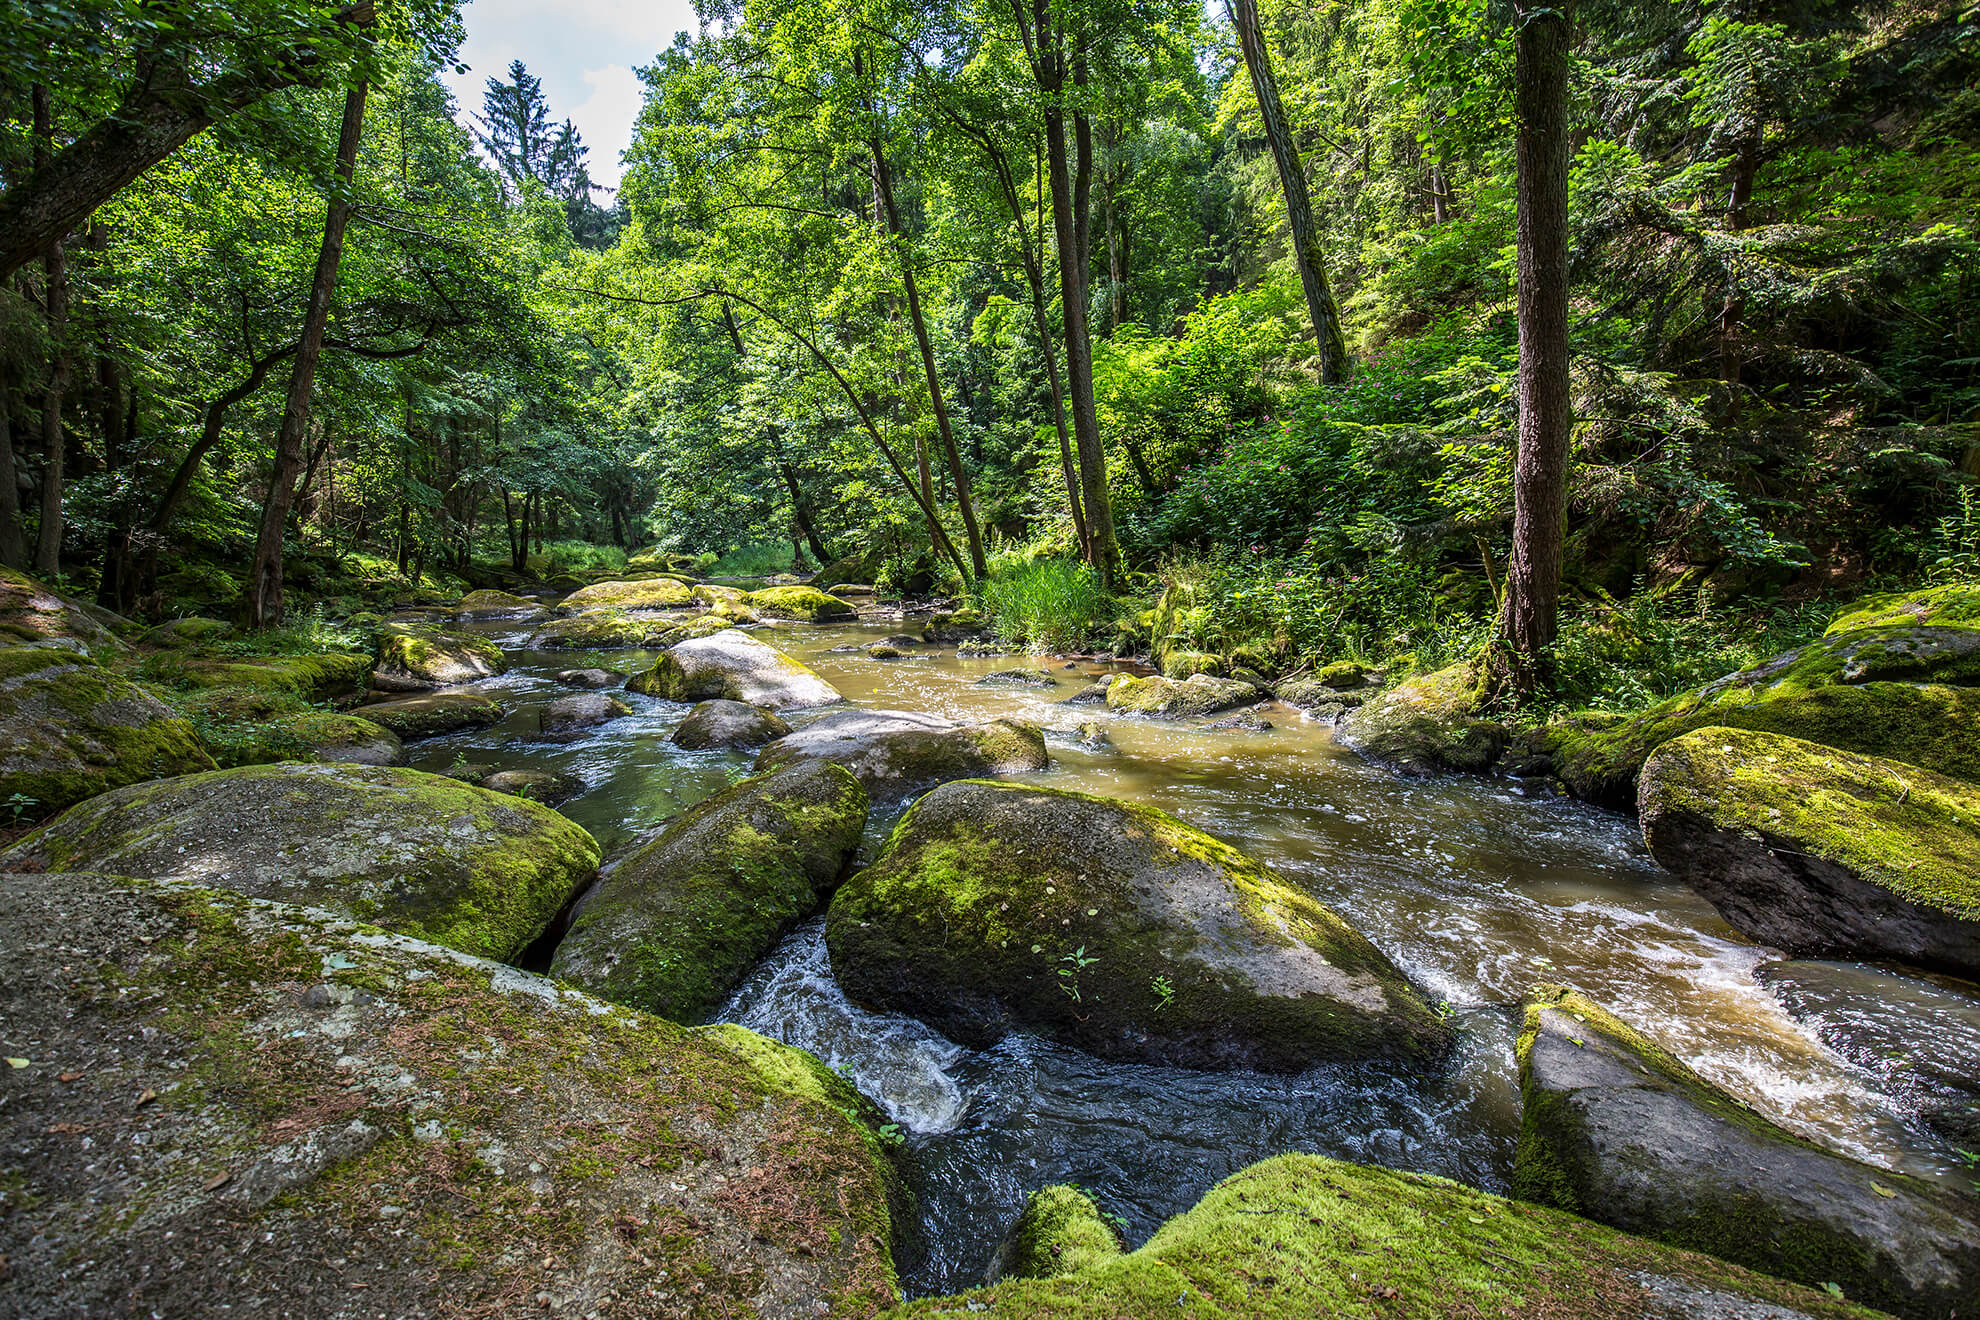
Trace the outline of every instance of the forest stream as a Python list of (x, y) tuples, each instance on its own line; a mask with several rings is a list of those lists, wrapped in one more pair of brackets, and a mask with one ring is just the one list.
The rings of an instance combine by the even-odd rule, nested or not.
[[(1109, 716), (1105, 708), (1056, 705), (1111, 664), (936, 649), (892, 660), (869, 659), (862, 648), (903, 625), (884, 620), (841, 626), (779, 625), (770, 636), (860, 706), (976, 720), (1013, 715), (1045, 726), (1053, 763), (1036, 781), (1152, 804), (1233, 842), (1344, 915), (1407, 971), (1463, 1030), (1456, 1062), (1429, 1082), (1379, 1064), (1324, 1066), (1288, 1078), (1111, 1063), (1026, 1035), (979, 1052), (953, 1044), (915, 1020), (851, 1005), (831, 978), (819, 918), (790, 933), (716, 1015), (816, 1053), (882, 1105), (904, 1139), (921, 1232), (899, 1256), (910, 1295), (962, 1290), (979, 1282), (999, 1239), (1034, 1188), (1064, 1181), (1086, 1188), (1136, 1243), (1231, 1172), (1282, 1150), (1300, 1150), (1444, 1175), (1489, 1190), (1506, 1190), (1520, 1116), (1514, 1045), (1519, 997), (1537, 981), (1570, 982), (1654, 1033), (1661, 1044), (1789, 1129), (1868, 1162), (1950, 1182), (1959, 1172), (1954, 1153), (1873, 1086), (1872, 1066), (1928, 1021), (1946, 1052), (1980, 1060), (1980, 1006), (1911, 976), (1888, 976), (1874, 998), (1818, 964), (1782, 964), (1729, 929), (1710, 905), (1647, 858), (1632, 819), (1564, 799), (1521, 797), (1511, 779), (1399, 777), (1339, 744), (1329, 726), (1274, 704), (1270, 731), (1222, 730)], [(477, 629), (506, 648), (510, 672), (476, 686), (508, 704), (503, 723), (419, 743), (412, 765), (440, 772), (459, 762), (572, 773), (588, 787), (559, 809), (594, 833), (609, 853), (746, 773), (754, 753), (681, 750), (666, 740), (689, 706), (626, 693), (636, 713), (561, 742), (536, 734), (536, 710), (565, 692), (555, 673), (595, 665), (628, 672), (651, 663), (652, 652), (529, 651), (527, 630), (496, 622)], [(1050, 670), (1057, 685), (1040, 689), (979, 682), (1014, 667)], [(869, 856), (901, 813), (898, 805), (874, 811), (863, 854)], [(1097, 719), (1106, 744), (1084, 744), (1073, 727)]]

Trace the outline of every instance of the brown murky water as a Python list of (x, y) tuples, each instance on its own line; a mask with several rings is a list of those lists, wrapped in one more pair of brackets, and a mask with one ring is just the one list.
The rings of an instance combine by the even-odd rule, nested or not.
[[(1106, 1064), (1048, 1043), (1020, 1037), (983, 1052), (961, 1049), (911, 1020), (859, 1011), (832, 984), (817, 922), (791, 935), (720, 1014), (817, 1052), (887, 1107), (907, 1137), (926, 1242), (907, 1262), (915, 1291), (968, 1286), (1029, 1191), (1059, 1180), (1084, 1185), (1139, 1238), (1227, 1173), (1270, 1153), (1299, 1148), (1413, 1168), (1503, 1190), (1518, 1124), (1514, 1005), (1532, 983), (1563, 980), (1593, 994), (1693, 1066), (1797, 1133), (1871, 1162), (1965, 1183), (1955, 1155), (1885, 1093), (1849, 1034), (1872, 1036), (1892, 1009), (1859, 999), (1821, 1022), (1797, 1022), (1755, 972), (1777, 956), (1749, 944), (1645, 857), (1631, 820), (1572, 802), (1520, 797), (1505, 780), (1398, 778), (1337, 744), (1330, 729), (1282, 706), (1263, 712), (1276, 728), (1254, 733), (1109, 717), (1102, 708), (1057, 705), (1104, 666), (1019, 656), (960, 658), (951, 650), (876, 662), (857, 649), (901, 625), (784, 626), (764, 634), (810, 664), (856, 704), (973, 719), (1010, 714), (1045, 725), (1054, 761), (1038, 782), (1149, 802), (1236, 843), (1344, 914), (1455, 1014), (1465, 1045), (1449, 1074), (1426, 1082), (1371, 1065), (1276, 1078)], [(687, 707), (633, 696), (639, 712), (572, 743), (533, 738), (535, 708), (556, 696), (555, 671), (596, 664), (629, 672), (649, 661), (645, 652), (530, 652), (498, 625), (485, 629), (509, 646), (515, 671), (487, 685), (513, 704), (504, 725), (419, 745), (414, 764), (443, 769), (455, 759), (578, 773), (590, 788), (563, 809), (613, 847), (746, 772), (744, 755), (681, 752), (664, 741)], [(1050, 669), (1058, 685), (1044, 689), (978, 685), (984, 675), (1019, 666)], [(1071, 728), (1094, 719), (1106, 728), (1107, 747), (1082, 747)]]

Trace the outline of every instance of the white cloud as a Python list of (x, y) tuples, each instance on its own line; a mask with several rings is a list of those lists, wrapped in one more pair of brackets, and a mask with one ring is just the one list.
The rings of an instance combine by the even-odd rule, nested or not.
[(511, 61), (521, 59), (542, 82), (554, 118), (571, 118), (590, 150), (589, 163), (594, 181), (616, 187), (621, 174), (620, 155), (629, 142), (632, 123), (641, 105), (641, 85), (631, 69), (648, 63), (682, 31), (696, 31), (700, 23), (689, 0), (563, 0), (547, 5), (538, 0), (475, 0), (462, 11), (467, 34), (457, 59), (470, 67), (466, 75), (445, 74), (464, 123), (479, 111), (487, 78), (505, 76)]

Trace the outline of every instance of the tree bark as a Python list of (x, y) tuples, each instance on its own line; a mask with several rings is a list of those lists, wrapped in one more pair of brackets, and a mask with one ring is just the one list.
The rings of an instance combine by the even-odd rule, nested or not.
[[(45, 580), (59, 575), (63, 531), (64, 445), (62, 415), (73, 366), (67, 341), (69, 292), (64, 244), (67, 228), (52, 232), (42, 250), (44, 273), (44, 313), (52, 354), (43, 395), (41, 425), (43, 460), (34, 569)], [(37, 172), (44, 168), (52, 150), (53, 124), (49, 93), (46, 85), (36, 84), (32, 90), (32, 110), (35, 127)]]
[(17, 570), (25, 567), (26, 557), (20, 514), (18, 479), (12, 437), (12, 391), (0, 386), (0, 566)]
[(821, 567), (832, 562), (832, 557), (816, 529), (811, 514), (810, 503), (804, 494), (793, 467), (788, 463), (779, 463), (779, 470), (791, 499), (794, 523)]
[(1542, 654), (1556, 638), (1572, 423), (1568, 331), (1567, 204), (1569, 161), (1566, 95), (1571, 25), (1562, 10), (1528, 4), (1517, 10), (1515, 89), (1517, 188), (1518, 429), (1514, 484), (1514, 528), (1499, 630), (1512, 653), (1515, 685), (1527, 692), (1544, 681)]
[(1322, 384), (1332, 384), (1346, 378), (1347, 360), (1337, 309), (1326, 278), (1319, 234), (1315, 225), (1303, 167), (1285, 117), (1255, 0), (1231, 0), (1231, 15), (1260, 110), (1266, 137), (1274, 157), (1287, 204), (1293, 254), (1314, 328)]
[[(274, 66), (247, 74), (225, 74), (203, 87), (194, 84), (188, 68), (141, 56), (133, 86), (117, 107), (51, 158), (37, 162), (34, 172), (0, 196), (0, 279), (21, 268), (87, 219), (95, 209), (206, 127), (275, 91), (291, 86), (308, 85), (322, 66), (322, 53), (305, 46)], [(330, 28), (347, 30), (371, 26), (374, 20), (373, 0), (361, 0), (331, 17)]]
[(335, 184), (328, 202), (324, 234), (296, 351), (293, 375), (276, 447), (274, 471), (261, 519), (246, 594), (247, 623), (258, 630), (280, 624), (283, 613), (283, 541), (310, 414), (311, 396), (330, 306), (338, 280), (344, 236), (352, 207), (349, 194), (361, 134), (368, 86), (362, 79), (347, 92), (340, 129)]

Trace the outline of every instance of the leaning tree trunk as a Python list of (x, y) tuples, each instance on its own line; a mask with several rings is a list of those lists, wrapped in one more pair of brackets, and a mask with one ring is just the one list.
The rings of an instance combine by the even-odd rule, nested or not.
[(1346, 375), (1347, 359), (1335, 304), (1326, 279), (1319, 236), (1314, 220), (1303, 168), (1284, 113), (1255, 0), (1232, 0), (1231, 15), (1258, 103), (1266, 137), (1273, 154), (1286, 200), (1294, 258), (1314, 328), (1322, 384), (1336, 383)]
[(260, 523), (247, 592), (247, 623), (256, 629), (279, 625), (283, 614), (283, 542), (309, 421), (311, 396), (331, 301), (337, 284), (345, 232), (352, 208), (349, 194), (362, 127), (368, 84), (361, 80), (348, 91), (341, 123), (336, 169), (337, 181), (329, 201), (322, 243), (299, 339), (290, 389), (276, 447), (275, 466)]
[(1568, 17), (1558, 9), (1521, 7), (1516, 18), (1517, 223), (1518, 421), (1513, 542), (1499, 627), (1511, 654), (1514, 685), (1526, 692), (1542, 682), (1541, 657), (1556, 638), (1572, 423), (1568, 334), (1567, 205), (1569, 162), (1566, 96), (1570, 33)]

